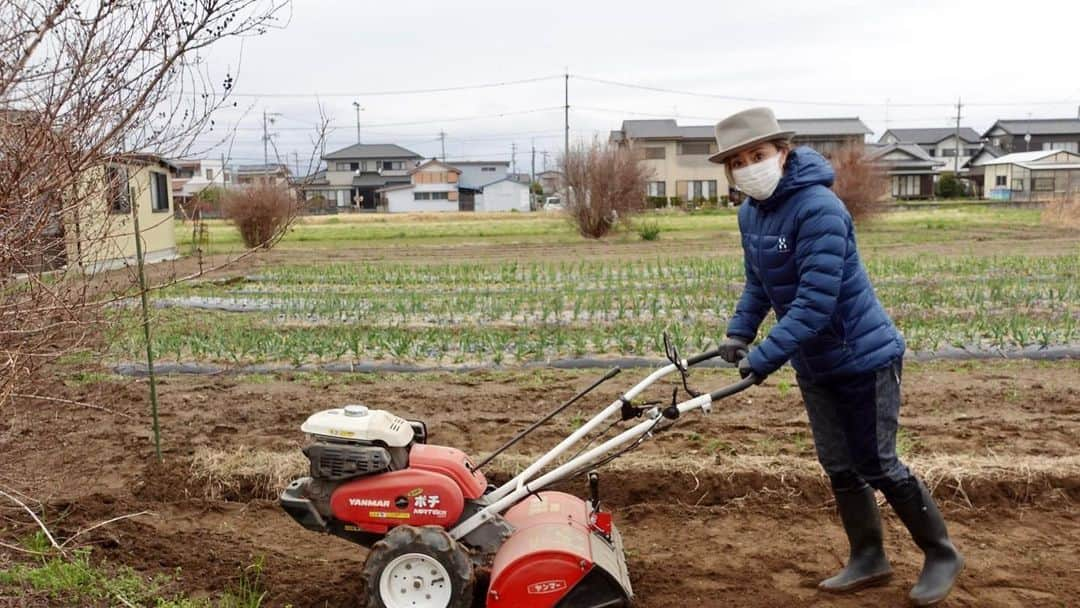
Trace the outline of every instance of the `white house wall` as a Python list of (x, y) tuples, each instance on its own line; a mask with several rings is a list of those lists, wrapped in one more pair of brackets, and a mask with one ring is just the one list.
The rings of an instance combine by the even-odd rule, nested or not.
[[(473, 188), (477, 188), (501, 179), (508, 175), (510, 167), (509, 163), (502, 162), (487, 164), (471, 164), (453, 165), (461, 171), (459, 181), (459, 185), (463, 187)], [(483, 169), (494, 169), (487, 171)]]
[(482, 197), (477, 197), (476, 210), (490, 212), (515, 210), (524, 212), (530, 210), (529, 199), (529, 186), (508, 180), (485, 186)]
[(397, 189), (383, 192), (387, 202), (387, 212), (394, 213), (427, 212), (445, 212), (458, 210), (458, 202), (445, 200), (414, 200), (414, 189), (410, 188)]

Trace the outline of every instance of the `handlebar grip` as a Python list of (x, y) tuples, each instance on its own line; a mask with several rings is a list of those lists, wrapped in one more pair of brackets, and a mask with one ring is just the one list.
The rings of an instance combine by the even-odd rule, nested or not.
[(710, 399), (716, 401), (731, 396), (757, 384), (758, 378), (754, 373), (750, 375), (735, 383), (721, 388), (709, 393)]
[(713, 349), (690, 357), (686, 360), (688, 366), (692, 366), (707, 360), (720, 356), (721, 353), (719, 349)]

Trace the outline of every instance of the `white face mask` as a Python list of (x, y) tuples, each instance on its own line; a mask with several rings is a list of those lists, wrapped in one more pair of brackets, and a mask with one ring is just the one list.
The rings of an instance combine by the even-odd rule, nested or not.
[(767, 199), (773, 194), (783, 174), (782, 155), (777, 153), (776, 155), (751, 165), (733, 170), (731, 173), (736, 186), (752, 198), (759, 201)]

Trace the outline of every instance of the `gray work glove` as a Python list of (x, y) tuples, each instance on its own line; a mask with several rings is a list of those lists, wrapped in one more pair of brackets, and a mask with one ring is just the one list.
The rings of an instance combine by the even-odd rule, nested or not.
[(718, 344), (718, 349), (720, 353), (720, 357), (727, 362), (733, 364), (737, 363), (746, 353), (748, 349), (748, 344), (744, 339), (736, 337), (727, 337)]
[(746, 378), (754, 374), (756, 380), (755, 384), (760, 385), (765, 379), (767, 375), (758, 375), (751, 366), (748, 357), (743, 357), (738, 364), (738, 370), (741, 378)]

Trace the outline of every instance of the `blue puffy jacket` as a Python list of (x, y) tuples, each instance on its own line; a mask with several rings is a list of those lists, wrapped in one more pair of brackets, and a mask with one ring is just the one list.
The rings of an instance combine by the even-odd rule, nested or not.
[(760, 345), (749, 353), (749, 364), (757, 374), (770, 374), (790, 359), (798, 375), (818, 379), (862, 373), (882, 367), (903, 354), (905, 342), (878, 300), (858, 254), (852, 220), (844, 205), (830, 189), (836, 174), (826, 159), (808, 147), (797, 147), (789, 153), (782, 178), (772, 196), (764, 201), (747, 200), (740, 208), (738, 218), (745, 260), (746, 284), (726, 334), (752, 342), (770, 306), (779, 320)]

